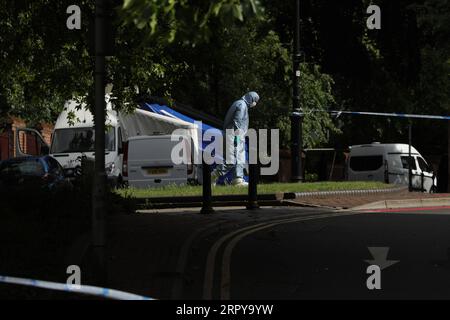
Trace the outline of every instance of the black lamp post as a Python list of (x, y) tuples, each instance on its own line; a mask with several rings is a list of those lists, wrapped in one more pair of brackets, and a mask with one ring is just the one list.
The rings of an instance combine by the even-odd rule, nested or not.
[(94, 112), (95, 132), (95, 167), (92, 206), (92, 235), (93, 263), (95, 282), (99, 285), (105, 285), (107, 281), (105, 248), (106, 244), (106, 230), (105, 232), (106, 218), (105, 200), (106, 190), (105, 151), (105, 91), (106, 77), (105, 58), (107, 45), (106, 43), (106, 31), (108, 16), (108, 0), (96, 0), (95, 3), (95, 71), (94, 77), (95, 89), (95, 108)]
[(291, 116), (291, 151), (292, 165), (291, 170), (292, 174), (291, 179), (294, 182), (303, 182), (302, 157), (301, 155), (303, 142), (302, 135), (302, 127), (303, 115), (300, 109), (300, 92), (299, 88), (300, 66), (300, 61), (301, 59), (299, 38), (300, 34), (300, 0), (296, 0), (295, 21), (293, 47), (293, 108)]

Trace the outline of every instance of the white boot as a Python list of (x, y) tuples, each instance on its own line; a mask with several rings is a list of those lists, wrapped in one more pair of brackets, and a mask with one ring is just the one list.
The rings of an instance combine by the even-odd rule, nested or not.
[(218, 170), (213, 170), (211, 173), (211, 182), (212, 186), (216, 186), (217, 181), (220, 176), (220, 172), (219, 174)]
[(245, 187), (248, 186), (248, 182), (244, 181), (244, 179), (240, 178), (235, 178), (237, 179), (233, 179), (232, 184), (233, 185), (241, 187)]

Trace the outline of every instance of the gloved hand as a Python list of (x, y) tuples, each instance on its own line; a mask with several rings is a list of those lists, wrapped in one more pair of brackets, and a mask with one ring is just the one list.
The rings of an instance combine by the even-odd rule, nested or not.
[(242, 134), (241, 135), (242, 131), (241, 129), (236, 129), (234, 133), (235, 137), (234, 138), (234, 142), (235, 144), (239, 144), (240, 143)]

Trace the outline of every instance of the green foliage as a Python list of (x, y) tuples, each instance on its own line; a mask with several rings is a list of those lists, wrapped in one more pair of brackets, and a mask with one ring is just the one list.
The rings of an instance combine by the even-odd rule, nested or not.
[[(321, 73), (319, 65), (303, 63), (300, 66), (300, 93), (301, 97), (300, 106), (303, 113), (304, 111), (303, 128), (303, 140), (305, 147), (311, 148), (328, 143), (330, 131), (337, 134), (341, 132), (336, 127), (328, 113), (324, 112), (320, 112), (320, 110), (327, 111), (334, 103), (334, 98), (332, 90), (333, 80), (331, 76)], [(281, 144), (284, 147), (288, 147), (291, 133), (290, 120), (291, 101), (289, 96), (288, 103), (279, 111), (275, 127), (280, 128)], [(290, 88), (292, 84), (291, 79), (292, 68), (291, 64), (286, 64), (286, 76), (285, 87)]]
[(317, 112), (321, 110), (325, 111), (334, 106), (335, 102), (332, 89), (334, 82), (331, 76), (321, 72), (319, 65), (302, 63), (300, 67), (300, 82), (301, 108), (305, 115), (303, 123), (304, 141), (304, 145), (309, 148), (313, 148), (327, 143), (329, 139), (330, 133), (339, 134), (340, 130), (336, 128), (335, 124), (328, 113), (324, 112)]
[[(303, 132), (304, 146), (308, 148), (313, 148), (318, 146), (327, 144), (329, 139), (330, 133), (339, 134), (340, 130), (338, 129), (328, 113), (319, 111), (321, 110), (325, 111), (334, 105), (334, 98), (332, 90), (333, 80), (329, 75), (321, 73), (319, 66), (302, 63), (300, 67), (301, 74), (300, 79), (301, 108), (304, 114), (303, 125)], [(280, 128), (281, 132), (281, 141), (283, 146), (287, 147), (290, 140), (290, 107), (287, 105), (277, 119), (276, 127)], [(292, 85), (289, 80), (286, 84), (288, 88)]]
[(421, 49), (421, 56), (423, 57), (422, 68), (417, 88), (417, 97), (419, 106), (423, 108), (428, 108), (432, 107), (436, 112), (445, 113), (450, 112), (450, 43), (448, 40), (450, 37), (450, 8), (447, 1), (443, 0), (426, 0), (423, 4), (412, 6), (418, 16), (418, 24), (423, 30), (426, 39)]
[(173, 88), (173, 83), (183, 74), (186, 67), (186, 62), (173, 59), (167, 52), (168, 48), (164, 41), (153, 41), (145, 40), (146, 36), (146, 32), (131, 25), (122, 25), (117, 29), (116, 51), (116, 55), (108, 59), (108, 72), (110, 76), (110, 82), (114, 85), (113, 89), (114, 95), (117, 99), (116, 103), (119, 107), (132, 110), (136, 106), (131, 103), (138, 92), (158, 96), (166, 97), (170, 98)]
[[(25, 1), (3, 2), (0, 6), (0, 69), (2, 73), (0, 80), (0, 107), (3, 113), (8, 113), (20, 116), (32, 122), (37, 121), (52, 121), (62, 108), (64, 101), (73, 95), (85, 94), (87, 89), (92, 85), (92, 62), (86, 50), (86, 35), (79, 32), (70, 32), (65, 28), (66, 8), (72, 3), (68, 1), (57, 1), (43, 0), (39, 1)], [(89, 8), (90, 1), (85, 0), (77, 2), (82, 8)], [(87, 22), (85, 18), (83, 26), (85, 29)]]
[[(291, 93), (292, 62), (290, 52), (281, 42), (279, 36), (275, 31), (268, 29), (270, 25), (254, 19), (241, 26), (233, 26), (215, 29), (215, 36), (211, 43), (193, 48), (181, 48), (179, 54), (190, 61), (186, 74), (175, 86), (173, 94), (177, 100), (199, 107), (212, 114), (218, 115), (222, 118), (233, 101), (238, 99), (251, 90), (258, 92), (261, 98), (258, 106), (250, 111), (251, 126), (257, 129), (264, 128), (270, 129), (275, 128), (280, 128), (280, 142), (282, 147), (288, 147), (290, 138), (290, 115), (292, 110)], [(302, 106), (303, 110), (319, 109), (324, 110), (334, 103), (332, 88), (333, 81), (331, 77), (320, 72), (319, 65), (304, 63), (301, 67), (301, 75), (300, 88), (302, 96)], [(308, 113), (305, 119), (305, 145), (311, 147), (326, 143), (329, 130), (337, 131), (328, 115), (324, 113)]]
[[(92, 106), (88, 99), (93, 90), (93, 59), (89, 44), (93, 31), (90, 19), (94, 10), (92, 1), (87, 0), (77, 1), (82, 11), (82, 31), (70, 31), (65, 27), (67, 15), (66, 8), (73, 3), (68, 0), (56, 1), (40, 0), (31, 2), (24, 1), (8, 2), (0, 4), (0, 67), (2, 74), (0, 81), (0, 108), (2, 117), (7, 114), (19, 116), (31, 122), (49, 121), (53, 122), (63, 107), (65, 101), (73, 97), (83, 97), (82, 101)], [(207, 40), (209, 23), (212, 18), (232, 23), (251, 14), (258, 14), (259, 4), (257, 0), (237, 2), (233, 1), (215, 1), (210, 4), (203, 2), (203, 7), (184, 0), (156, 1), (148, 1), (133, 0), (123, 2), (118, 11), (121, 20), (114, 22), (117, 27), (115, 56), (108, 59), (109, 81), (114, 84), (114, 94), (117, 98), (118, 108), (132, 109), (134, 98), (137, 92), (170, 98), (173, 84), (183, 74), (188, 62), (183, 59), (174, 60), (170, 52), (179, 42), (171, 44), (177, 33), (178, 38), (186, 40), (180, 45), (189, 46)], [(227, 17), (230, 7), (237, 17), (232, 20)]]
[(194, 44), (200, 40), (208, 39), (210, 35), (208, 28), (210, 20), (214, 18), (218, 18), (227, 23), (231, 23), (236, 19), (242, 22), (246, 16), (258, 15), (260, 10), (260, 5), (258, 0), (213, 0), (209, 1), (187, 0), (158, 0), (154, 1), (146, 0), (124, 0), (122, 8), (122, 15), (123, 21), (128, 24), (133, 24), (139, 29), (143, 29), (148, 30), (149, 36), (160, 35), (165, 40), (169, 42), (173, 42), (177, 36), (185, 41), (186, 44)]
[(313, 173), (305, 172), (305, 182), (316, 182), (320, 179), (319, 178), (317, 173)]
[[(119, 108), (131, 109), (137, 92), (166, 97), (171, 101), (180, 102), (222, 118), (230, 104), (250, 89), (261, 94), (261, 102), (251, 114), (251, 125), (256, 128), (280, 128), (282, 146), (287, 147), (290, 139), (291, 85), (291, 50), (294, 1), (256, 0), (127, 0), (117, 2), (116, 56), (108, 58), (108, 73)], [(449, 7), (446, 0), (402, 1), (379, 0), (382, 11), (382, 30), (367, 30), (365, 10), (371, 1), (331, 2), (313, 0), (301, 3), (301, 46), (305, 54), (301, 69), (300, 93), (302, 109), (305, 113), (304, 129), (305, 147), (334, 144), (338, 136), (344, 145), (375, 140), (398, 140), (405, 135), (406, 125), (399, 121), (376, 118), (360, 120), (343, 116), (337, 121), (331, 120), (326, 113), (308, 111), (333, 107), (357, 111), (411, 112), (437, 114), (448, 113), (450, 104)], [(93, 32), (88, 20), (93, 11), (94, 1), (81, 0), (76, 3), (82, 8), (82, 31), (70, 31), (65, 28), (66, 8), (73, 3), (68, 0), (53, 1), (47, 0), (25, 1), (3, 2), (0, 7), (0, 117), (4, 118), (7, 114), (18, 115), (32, 122), (55, 120), (66, 99), (76, 96), (88, 97), (93, 88), (93, 59), (89, 51), (89, 36)], [(343, 136), (337, 135), (336, 123), (343, 130)]]

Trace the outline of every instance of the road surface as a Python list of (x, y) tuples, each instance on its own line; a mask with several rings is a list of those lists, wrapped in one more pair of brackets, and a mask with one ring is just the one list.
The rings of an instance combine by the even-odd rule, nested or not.
[[(450, 298), (450, 208), (431, 210), (403, 210), (396, 212), (356, 213), (352, 212), (308, 211), (300, 217), (289, 219), (276, 219), (264, 224), (235, 228), (216, 236), (213, 241), (205, 241), (202, 254), (196, 254), (195, 259), (203, 257), (204, 266), (199, 273), (188, 269), (187, 273), (198, 278), (203, 275), (201, 298), (199, 288), (184, 287), (182, 298), (227, 299), (429, 299)], [(368, 279), (374, 273), (367, 270), (370, 265), (381, 265), (378, 288), (369, 289), (367, 285)]]
[[(132, 215), (119, 215), (111, 217), (108, 231), (108, 287), (159, 299), (355, 299), (433, 299), (450, 298), (450, 208), (418, 210), (412, 209), (384, 212), (358, 212), (302, 207), (278, 207), (249, 211), (237, 208), (221, 210), (212, 215), (200, 215), (195, 210), (188, 212), (151, 212)], [(10, 298), (79, 298), (65, 293), (54, 293), (44, 289), (23, 288), (11, 285), (0, 285), (0, 291)], [(82, 284), (89, 284), (89, 264), (81, 264)], [(48, 276), (48, 280), (64, 283), (67, 275), (63, 268), (59, 274)]]

